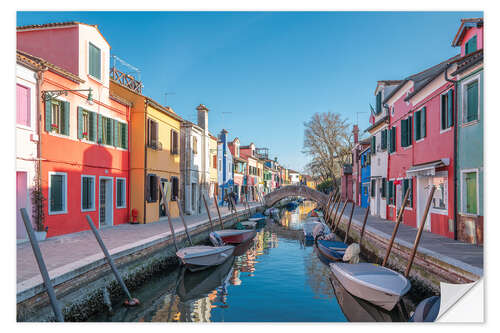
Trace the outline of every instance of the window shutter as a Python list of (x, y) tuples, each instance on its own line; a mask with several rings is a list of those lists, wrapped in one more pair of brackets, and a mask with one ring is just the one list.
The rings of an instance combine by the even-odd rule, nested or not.
[(63, 110), (62, 109), (63, 118), (64, 118), (62, 122), (64, 127), (63, 126), (62, 134), (67, 135), (69, 135), (69, 130), (70, 110), (70, 103), (65, 101), (62, 102)]
[(407, 146), (410, 146), (412, 143), (412, 121), (413, 117), (411, 116), (409, 116), (407, 120), (407, 126), (408, 130), (407, 135)]
[(151, 193), (151, 198), (152, 202), (154, 202), (158, 201), (158, 194), (159, 190), (158, 186), (159, 186), (158, 182), (159, 180), (158, 176), (153, 174), (152, 176)]
[(48, 132), (52, 131), (51, 130), (51, 126), (52, 122), (51, 117), (51, 100), (52, 99), (48, 98), (47, 99), (45, 102), (45, 130)]
[(420, 131), (421, 137), (422, 138), (426, 137), (426, 107), (425, 107), (421, 110), (420, 117), (421, 118), (420, 121), (421, 127)]
[(477, 120), (478, 98), (478, 83), (477, 81), (472, 83), (467, 86), (467, 121)]
[(454, 90), (450, 89), (447, 94), (447, 118), (447, 127), (449, 127), (453, 126), (454, 119), (453, 114), (453, 104), (454, 106), (453, 99), (453, 91)]
[(113, 120), (113, 144), (115, 147), (119, 146), (118, 139), (118, 121), (114, 119)]
[(103, 120), (101, 115), (99, 113), (98, 118), (98, 128), (97, 132), (98, 136), (98, 143), (101, 144), (102, 144), (102, 137), (103, 127), (102, 120)]
[(172, 128), (170, 131), (170, 150), (171, 154), (174, 154), (174, 131)]
[(386, 189), (387, 183), (386, 178), (382, 178), (381, 191), (381, 197), (384, 198), (386, 197)]
[(375, 179), (372, 179), (371, 184), (371, 197), (375, 197), (375, 193), (376, 181)]
[(83, 129), (83, 123), (82, 125), (83, 120), (83, 116), (82, 109), (81, 107), (77, 107), (78, 119), (78, 139), (82, 139), (83, 137), (82, 133)]
[(376, 102), (377, 102), (376, 107), (376, 113), (379, 114), (380, 114), (381, 110), (381, 92), (379, 91), (378, 95), (377, 93)]
[(446, 116), (447, 110), (446, 111), (447, 106), (446, 99), (446, 95), (441, 95), (441, 130), (447, 129), (446, 128), (447, 124), (446, 120)]
[(122, 146), (123, 148), (128, 150), (128, 124), (126, 123), (124, 123), (122, 127), (123, 132), (122, 137), (122, 142), (123, 140)]
[(406, 134), (407, 130), (406, 119), (402, 120), (401, 121), (401, 135), (400, 133), (401, 139), (401, 147), (406, 147)]
[(89, 139), (94, 142), (98, 141), (97, 140), (97, 117), (96, 113), (92, 112), (89, 112), (89, 123), (90, 121), (89, 127), (90, 131), (89, 135)]
[(413, 126), (414, 127), (413, 131), (414, 135), (414, 139), (416, 142), (419, 138), (420, 140), (420, 128), (416, 126), (419, 125), (420, 119), (420, 112), (422, 111), (416, 111), (414, 114), (414, 118), (415, 118)]

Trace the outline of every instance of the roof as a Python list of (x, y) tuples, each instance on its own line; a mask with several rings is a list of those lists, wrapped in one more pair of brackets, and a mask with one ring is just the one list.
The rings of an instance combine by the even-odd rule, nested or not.
[[(380, 84), (384, 84), (386, 86), (396, 86), (400, 84), (403, 80), (381, 80), (377, 81), (377, 86), (374, 92), (376, 95), (376, 92)], [(389, 89), (389, 87), (386, 87), (386, 92), (387, 94), (387, 89)]]
[(459, 54), (454, 56), (438, 64), (428, 68), (420, 72), (407, 77), (392, 91), (386, 96), (383, 102), (385, 104), (390, 98), (394, 96), (396, 92), (400, 90), (406, 83), (410, 81), (414, 82), (414, 91), (404, 100), (407, 100), (419, 91), (426, 85), (444, 71), (447, 65), (453, 61), (459, 58)]
[(68, 79), (76, 83), (82, 83), (86, 82), (78, 76), (72, 73), (41, 58), (32, 55), (23, 51), (17, 50), (16, 55), (16, 61), (20, 63), (25, 64), (35, 69), (43, 70), (47, 70), (51, 71)]
[(456, 61), (457, 65), (457, 66), (456, 70), (450, 75), (456, 75), (462, 73), (466, 70), (483, 61), (483, 49), (480, 49), (461, 58)]
[(35, 30), (40, 29), (51, 28), (68, 27), (78, 25), (84, 25), (92, 27), (96, 29), (108, 45), (109, 47), (109, 45), (108, 41), (107, 41), (99, 30), (97, 25), (93, 25), (76, 21), (69, 21), (65, 22), (57, 22), (42, 24), (34, 24), (30, 25), (20, 26), (16, 27), (17, 31), (28, 30)]
[(460, 46), (461, 41), (468, 27), (469, 28), (475, 26), (479, 26), (483, 24), (483, 18), (470, 18), (466, 19), (461, 19), (461, 24), (452, 42), (452, 46), (457, 47), (455, 46)]
[(389, 118), (389, 115), (386, 115), (386, 116), (380, 119), (372, 125), (367, 128), (364, 132), (367, 132), (375, 128), (379, 125), (385, 122), (388, 122)]

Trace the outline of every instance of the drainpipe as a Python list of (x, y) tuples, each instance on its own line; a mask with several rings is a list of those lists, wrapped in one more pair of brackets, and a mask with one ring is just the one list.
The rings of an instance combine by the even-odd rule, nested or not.
[(458, 214), (457, 201), (458, 190), (457, 183), (457, 150), (458, 146), (457, 133), (458, 132), (457, 127), (458, 123), (457, 102), (457, 81), (448, 78), (448, 70), (451, 66), (451, 63), (448, 63), (445, 69), (445, 73), (444, 77), (446, 81), (453, 84), (454, 92), (454, 99), (453, 103), (454, 111), (454, 140), (453, 165), (454, 175), (453, 179), (454, 185), (454, 240), (457, 240), (457, 233), (458, 223), (457, 218)]
[(131, 179), (131, 175), (130, 154), (130, 145), (131, 141), (130, 136), (131, 138), (130, 132), (131, 134), (131, 109), (130, 111), (131, 106), (127, 106), (127, 113), (126, 117), (127, 117), (128, 126), (127, 141), (128, 141), (127, 148), (128, 166), (128, 170), (127, 175), (128, 173), (127, 188), (127, 197), (129, 214), (129, 222), (131, 222), (130, 220), (134, 220), (131, 216), (131, 184), (130, 186)]
[(148, 102), (149, 101), (145, 100), (144, 109), (144, 127), (145, 131), (144, 152), (144, 190), (143, 211), (143, 224), (146, 224), (146, 199), (147, 193), (145, 192), (147, 179), (147, 110)]
[[(43, 189), (42, 182), (41, 155), (41, 142), (42, 124), (41, 126), (42, 118), (42, 112), (44, 105), (42, 101), (42, 95), (41, 90), (43, 81), (44, 73), (47, 69), (47, 67), (43, 67), (42, 69), (36, 72), (37, 85), (36, 86), (36, 96), (38, 105), (37, 110), (36, 116), (37, 122), (37, 133), (38, 137), (37, 148), (37, 162), (36, 160), (38, 172), (36, 176), (39, 186)], [(39, 221), (38, 218), (35, 222), (37, 227), (42, 221)]]

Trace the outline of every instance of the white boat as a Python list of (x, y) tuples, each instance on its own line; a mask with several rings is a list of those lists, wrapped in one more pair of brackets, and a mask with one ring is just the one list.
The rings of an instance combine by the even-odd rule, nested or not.
[(346, 263), (331, 263), (330, 268), (332, 273), (349, 293), (387, 310), (391, 311), (404, 295), (410, 290), (411, 284), (404, 276), (390, 269), (375, 264), (367, 263), (350, 264)]
[(313, 232), (314, 228), (318, 225), (321, 225), (321, 221), (320, 223), (319, 220), (313, 221), (309, 221), (305, 220), (307, 221), (303, 224), (303, 229), (304, 235), (306, 240), (312, 240), (314, 239)]
[[(223, 245), (223, 243), (227, 244), (237, 244), (244, 243), (252, 239), (256, 236), (256, 229), (246, 229), (242, 230), (232, 229), (223, 229), (225, 230), (220, 230), (210, 233), (210, 240), (214, 246), (218, 246)], [(219, 237), (214, 237), (215, 234)], [(221, 245), (220, 240), (222, 240), (222, 244)]]
[(183, 264), (187, 266), (190, 271), (195, 271), (222, 264), (224, 262), (231, 257), (234, 251), (235, 247), (231, 245), (213, 246), (208, 246), (201, 245), (195, 246), (188, 247), (178, 250), (176, 254), (181, 260)]

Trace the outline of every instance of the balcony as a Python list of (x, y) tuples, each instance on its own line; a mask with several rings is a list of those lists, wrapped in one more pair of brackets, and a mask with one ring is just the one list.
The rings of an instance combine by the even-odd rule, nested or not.
[(113, 66), (110, 70), (110, 79), (115, 81), (124, 86), (140, 94), (142, 94), (142, 90), (143, 86), (142, 82), (139, 81), (135, 79), (132, 75), (126, 74), (118, 70), (114, 67)]

